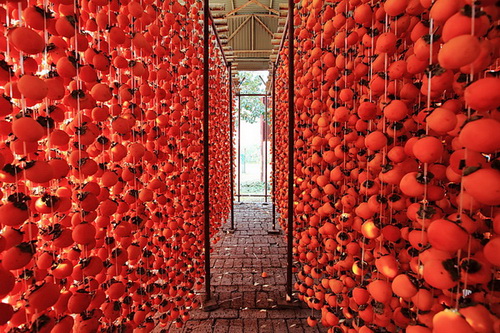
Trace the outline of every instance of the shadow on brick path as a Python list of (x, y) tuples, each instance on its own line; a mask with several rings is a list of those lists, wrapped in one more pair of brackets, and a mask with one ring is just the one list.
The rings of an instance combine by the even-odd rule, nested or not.
[[(205, 312), (201, 310), (191, 310), (189, 319), (181, 329), (165, 327), (162, 332), (174, 333), (272, 333), (292, 333), (327, 332), (319, 327), (312, 328), (307, 325), (306, 318), (314, 313), (305, 306), (301, 308), (284, 309), (277, 304), (282, 303), (285, 297), (286, 269), (286, 245), (283, 235), (267, 234), (272, 227), (272, 206), (260, 203), (242, 203), (235, 205), (235, 225), (236, 231), (232, 234), (226, 232), (230, 227), (229, 222), (225, 224), (221, 233), (221, 239), (214, 247), (211, 260), (212, 264), (212, 281), (213, 295), (220, 308), (211, 312)], [(163, 328), (157, 327), (154, 332), (161, 333)], [(262, 272), (268, 273), (268, 277), (262, 278)], [(314, 312), (315, 317), (320, 318), (319, 312)]]

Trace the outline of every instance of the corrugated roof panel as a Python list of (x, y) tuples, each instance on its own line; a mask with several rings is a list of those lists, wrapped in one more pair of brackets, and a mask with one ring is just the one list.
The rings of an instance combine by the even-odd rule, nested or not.
[(255, 49), (258, 50), (265, 50), (269, 49), (270, 50), (272, 48), (271, 41), (272, 36), (263, 28), (261, 24), (259, 24), (256, 20), (255, 25), (255, 32), (258, 37), (260, 38), (256, 38)]

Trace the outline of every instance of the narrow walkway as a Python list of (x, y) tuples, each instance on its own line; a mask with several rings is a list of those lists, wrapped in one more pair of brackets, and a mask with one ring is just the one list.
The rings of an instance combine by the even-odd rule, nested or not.
[[(306, 318), (312, 314), (311, 310), (304, 308), (288, 309), (280, 306), (285, 297), (286, 269), (286, 246), (283, 235), (272, 235), (267, 233), (272, 227), (271, 205), (265, 205), (261, 203), (242, 203), (235, 205), (235, 225), (236, 231), (232, 234), (226, 232), (230, 226), (228, 222), (221, 233), (221, 239), (215, 247), (212, 256), (212, 278), (213, 294), (221, 308), (211, 312), (205, 312), (201, 310), (195, 310), (190, 313), (191, 320), (187, 321), (182, 329), (167, 329), (168, 333), (242, 333), (292, 333), (327, 332), (316, 327), (312, 328), (307, 325)], [(268, 273), (267, 277), (262, 277), (263, 272)], [(314, 314), (319, 318), (319, 313)]]

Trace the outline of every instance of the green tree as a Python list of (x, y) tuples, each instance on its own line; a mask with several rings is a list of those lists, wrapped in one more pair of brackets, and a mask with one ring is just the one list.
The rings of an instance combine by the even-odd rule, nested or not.
[[(241, 82), (240, 91), (241, 94), (261, 94), (265, 93), (266, 88), (259, 75), (260, 75), (264, 81), (267, 77), (267, 73), (246, 71), (238, 71), (239, 82)], [(265, 112), (264, 97), (241, 97), (241, 119), (249, 123), (256, 123)]]

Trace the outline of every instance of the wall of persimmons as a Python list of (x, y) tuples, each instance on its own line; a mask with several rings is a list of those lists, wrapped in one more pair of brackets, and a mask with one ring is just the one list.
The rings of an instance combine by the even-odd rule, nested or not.
[[(344, 0), (338, 1), (298, 0), (292, 21), (295, 26), (294, 43), (295, 122), (294, 135), (294, 255), (298, 280), (295, 289), (308, 306), (321, 311), (321, 318), (309, 318), (310, 325), (323, 324), (332, 332), (396, 332), (405, 329), (407, 333), (440, 332), (497, 332), (500, 328), (500, 282), (498, 278), (500, 239), (500, 176), (498, 155), (500, 147), (500, 85), (498, 61), (500, 41), (498, 31), (499, 8), (496, 1), (444, 0)], [(277, 69), (277, 108), (276, 198), (283, 228), (287, 229), (288, 125), (288, 43), (284, 43)]]
[[(199, 305), (194, 293), (204, 283), (203, 218), (203, 7), (201, 1), (111, 0), (26, 0), (22, 1), (0, 1), (0, 90), (0, 323), (0, 332), (148, 332), (159, 323), (180, 325), (189, 318), (188, 310)], [(210, 39), (210, 146), (211, 236), (215, 235), (229, 211), (229, 153), (228, 74), (212, 31)]]

